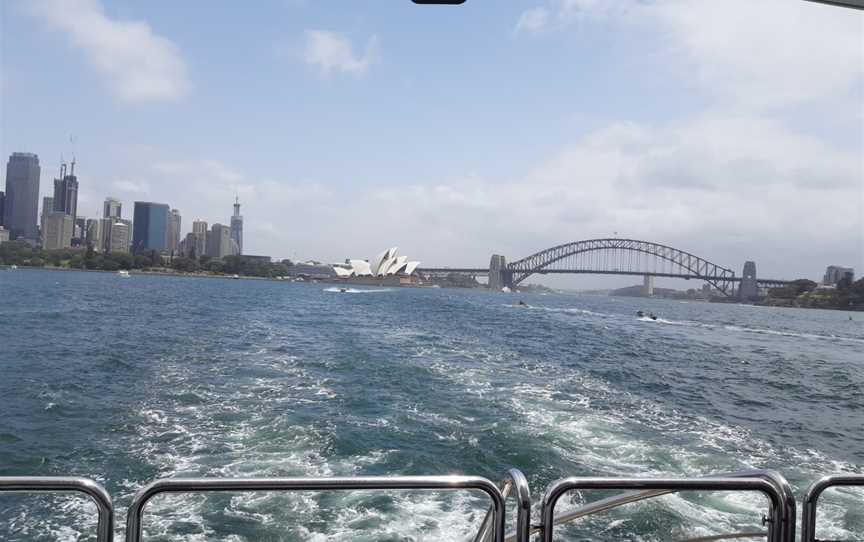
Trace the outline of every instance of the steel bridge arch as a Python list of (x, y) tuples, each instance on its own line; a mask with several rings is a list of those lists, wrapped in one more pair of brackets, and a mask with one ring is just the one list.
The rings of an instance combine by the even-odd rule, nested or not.
[[(570, 242), (546, 249), (506, 265), (506, 270), (512, 276), (512, 285), (517, 285), (534, 273), (542, 273), (558, 262), (582, 254), (597, 251), (626, 251), (647, 254), (656, 258), (670, 262), (675, 273), (667, 273), (662, 275), (704, 280), (726, 295), (732, 295), (735, 273), (730, 269), (721, 266), (688, 252), (666, 245), (642, 240), (615, 238), (603, 238)], [(599, 273), (616, 271), (611, 269), (594, 269)], [(647, 270), (643, 272), (635, 271), (631, 274), (654, 274)], [(555, 270), (559, 272), (567, 272), (567, 270)]]

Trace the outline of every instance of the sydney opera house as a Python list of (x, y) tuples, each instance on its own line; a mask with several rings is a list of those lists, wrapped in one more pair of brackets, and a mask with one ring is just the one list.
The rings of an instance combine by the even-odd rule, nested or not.
[(384, 251), (371, 261), (355, 259), (349, 259), (343, 264), (334, 264), (333, 269), (339, 279), (365, 279), (371, 281), (378, 279), (388, 279), (394, 281), (404, 282), (409, 281), (412, 275), (420, 263), (419, 261), (409, 261), (406, 256), (398, 256), (396, 247)]

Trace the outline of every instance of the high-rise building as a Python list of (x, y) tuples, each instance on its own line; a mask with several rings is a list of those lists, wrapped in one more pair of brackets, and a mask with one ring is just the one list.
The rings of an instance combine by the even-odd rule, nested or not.
[(132, 223), (127, 220), (117, 218), (112, 220), (109, 232), (107, 250), (110, 252), (129, 252), (132, 230)]
[(230, 228), (226, 226), (217, 223), (212, 225), (211, 229), (207, 236), (207, 249), (206, 254), (211, 257), (220, 259), (232, 254), (231, 243)]
[(10, 157), (7, 164), (4, 217), (4, 224), (9, 231), (12, 240), (20, 238), (34, 241), (38, 240), (38, 229), (37, 225), (40, 170), (39, 160), (37, 154), (14, 152)]
[(169, 217), (168, 238), (168, 245), (167, 247), (169, 251), (176, 252), (180, 241), (181, 231), (181, 217), (180, 212), (176, 209), (171, 209)]
[(0, 191), (0, 227), (4, 226), (5, 204), (5, 193), (4, 191)]
[(168, 246), (168, 231), (170, 208), (167, 204), (134, 201), (132, 251), (136, 253), (147, 250), (166, 251)]
[(84, 238), (88, 246), (92, 247), (96, 252), (103, 252), (105, 248), (104, 234), (102, 228), (102, 219), (87, 219)]
[(63, 212), (53, 211), (45, 215), (45, 221), (43, 225), (43, 248), (47, 250), (54, 250), (68, 248), (70, 247), (73, 234), (74, 224), (72, 216)]
[(207, 221), (195, 220), (192, 224), (192, 232), (186, 236), (185, 255), (189, 257), (198, 258), (207, 254), (207, 247), (208, 225)]
[(243, 218), (240, 212), (240, 208), (239, 197), (235, 196), (234, 211), (230, 223), (231, 238), (236, 244), (236, 254), (242, 254), (243, 246)]
[(122, 218), (122, 204), (119, 200), (109, 197), (107, 197), (104, 202), (103, 207), (103, 218)]
[(9, 241), (9, 231), (4, 228), (4, 227), (0, 226), (0, 244), (4, 243)]
[(45, 241), (45, 237), (47, 221), (47, 218), (50, 213), (54, 212), (53, 207), (53, 197), (47, 196), (43, 197), (42, 204), (40, 219), (40, 230), (41, 234), (40, 239), (44, 247)]
[(74, 221), (73, 232), (73, 245), (77, 244), (81, 245), (86, 235), (86, 225), (87, 219), (84, 217), (75, 217)]
[(73, 217), (73, 224), (77, 216), (78, 181), (74, 173), (75, 162), (74, 159), (71, 163), (70, 173), (66, 174), (66, 164), (61, 164), (61, 169), (60, 178), (54, 179), (54, 195), (53, 200), (55, 212), (63, 212)]
[(832, 265), (827, 267), (823, 280), (823, 285), (835, 285), (848, 274), (854, 281), (854, 268)]

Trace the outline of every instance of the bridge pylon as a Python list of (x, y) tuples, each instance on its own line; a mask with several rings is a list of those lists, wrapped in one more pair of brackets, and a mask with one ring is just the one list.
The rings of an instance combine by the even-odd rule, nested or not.
[(744, 263), (742, 277), (738, 293), (739, 299), (743, 301), (751, 301), (757, 298), (759, 293), (758, 285), (758, 281), (756, 273), (756, 265), (754, 261), (748, 261)]
[(513, 272), (508, 269), (505, 256), (501, 255), (492, 255), (490, 262), (488, 276), (488, 287), (492, 290), (498, 291), (504, 287), (513, 288)]

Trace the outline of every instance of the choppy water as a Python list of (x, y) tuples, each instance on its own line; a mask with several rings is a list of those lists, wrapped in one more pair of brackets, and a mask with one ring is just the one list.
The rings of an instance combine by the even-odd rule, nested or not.
[[(100, 480), (115, 498), (121, 526), (132, 494), (149, 480), (172, 476), (256, 476), (471, 473), (497, 480), (510, 465), (525, 471), (535, 492), (564, 475), (699, 475), (744, 468), (773, 468), (788, 476), (798, 494), (820, 475), (838, 471), (861, 472), (864, 465), (864, 314), (802, 310), (584, 296), (495, 294), (445, 289), (355, 289), (343, 294), (324, 286), (259, 281), (136, 276), (126, 279), (107, 274), (21, 270), (0, 273), (0, 475), (81, 475)], [(146, 540), (457, 540), (474, 535), (486, 506), (481, 497), (469, 494), (261, 494), (176, 496), (154, 499), (145, 515)], [(642, 504), (560, 531), (566, 540), (670, 539), (759, 526), (761, 498), (751, 495), (716, 496), (680, 495)], [(0, 496), (0, 538), (7, 540), (92, 540), (92, 507), (77, 498)], [(827, 496), (820, 517), (820, 538), (851, 538), (864, 536), (861, 493), (839, 491)], [(657, 322), (635, 318), (639, 307), (661, 315)], [(523, 298), (532, 308), (514, 307)]]

